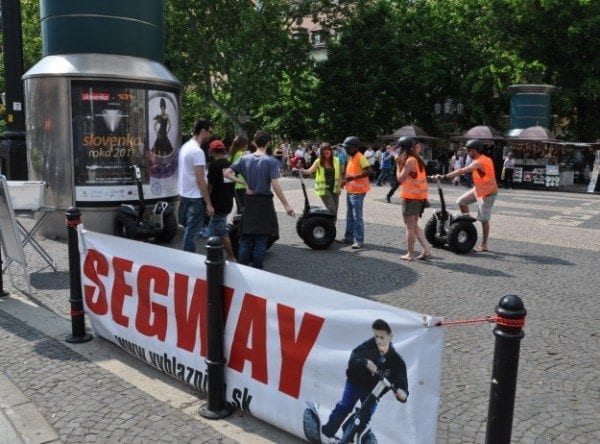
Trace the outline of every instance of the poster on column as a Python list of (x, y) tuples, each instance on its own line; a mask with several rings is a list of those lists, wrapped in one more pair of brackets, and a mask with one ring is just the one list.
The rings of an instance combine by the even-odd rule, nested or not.
[[(439, 318), (413, 312), (233, 263), (225, 263), (223, 300), (225, 323), (224, 340), (226, 399), (233, 406), (310, 442), (324, 442), (335, 438), (344, 442), (435, 443), (440, 386), (443, 332), (437, 325)], [(134, 355), (146, 363), (199, 390), (207, 391), (206, 363), (208, 342), (205, 256), (86, 231), (79, 226), (82, 282), (85, 310), (96, 333)]]
[(78, 206), (89, 202), (108, 203), (138, 201), (137, 188), (134, 182), (131, 165), (141, 166), (144, 195), (149, 200), (175, 196), (177, 179), (177, 152), (179, 133), (179, 106), (176, 91), (151, 89), (146, 86), (120, 82), (72, 80), (71, 86), (73, 129), (73, 146), (75, 189), (75, 195)]

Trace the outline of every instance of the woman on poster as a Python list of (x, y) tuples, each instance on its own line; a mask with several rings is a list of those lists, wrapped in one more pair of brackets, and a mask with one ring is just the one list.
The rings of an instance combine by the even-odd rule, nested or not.
[(156, 133), (156, 139), (152, 148), (152, 151), (155, 156), (168, 156), (173, 152), (173, 148), (167, 134), (171, 128), (171, 124), (169, 115), (166, 111), (166, 104), (165, 99), (161, 97), (159, 102), (160, 112), (153, 118), (154, 126), (153, 126)]

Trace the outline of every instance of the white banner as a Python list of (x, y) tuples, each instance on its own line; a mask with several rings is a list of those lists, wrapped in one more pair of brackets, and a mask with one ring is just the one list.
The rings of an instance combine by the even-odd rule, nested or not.
[[(311, 442), (321, 442), (320, 427), (325, 424), (328, 434), (344, 441), (356, 433), (376, 438), (379, 443), (434, 443), (439, 399), (443, 332), (441, 328), (428, 327), (436, 322), (433, 318), (241, 265), (226, 263), (224, 273), (225, 287), (224, 308), (226, 319), (224, 342), (226, 397), (234, 406)], [(164, 372), (206, 392), (207, 316), (205, 256), (86, 231), (79, 226), (83, 296), (86, 313), (96, 333)], [(378, 383), (371, 363), (377, 367), (384, 383)], [(347, 413), (356, 415), (353, 428), (347, 420)], [(391, 381), (394, 390), (386, 390), (385, 381)], [(405, 393), (409, 393), (405, 402), (399, 402)], [(337, 403), (341, 408), (331, 415)], [(386, 349), (390, 337), (393, 344)]]

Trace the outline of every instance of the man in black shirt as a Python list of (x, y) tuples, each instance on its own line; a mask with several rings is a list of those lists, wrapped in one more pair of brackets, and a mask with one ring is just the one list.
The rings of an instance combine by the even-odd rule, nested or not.
[[(363, 403), (380, 380), (374, 374), (379, 373), (390, 381), (396, 390), (395, 395), (399, 401), (406, 402), (408, 395), (408, 388), (406, 364), (390, 343), (393, 336), (389, 324), (380, 318), (373, 322), (372, 327), (374, 336), (361, 344), (352, 351), (346, 372), (347, 379), (342, 398), (336, 405), (330, 416), (328, 421), (322, 428), (322, 433), (328, 438), (333, 438), (344, 421), (359, 400)], [(364, 417), (364, 422), (360, 429), (365, 428), (376, 409), (378, 403), (374, 403), (369, 411)]]
[(209, 144), (209, 151), (212, 158), (208, 168), (208, 188), (212, 204), (214, 208), (214, 216), (212, 217), (208, 226), (208, 232), (209, 236), (222, 236), (225, 251), (229, 261), (236, 262), (227, 228), (227, 216), (232, 210), (233, 206), (234, 188), (235, 184), (223, 176), (223, 170), (229, 167), (231, 164), (226, 156), (227, 151), (226, 148), (221, 140), (215, 139)]

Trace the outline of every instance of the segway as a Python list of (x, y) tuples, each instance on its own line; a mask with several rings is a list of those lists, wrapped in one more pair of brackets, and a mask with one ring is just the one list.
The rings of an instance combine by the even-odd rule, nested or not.
[[(231, 223), (227, 225), (228, 230), (228, 234), (231, 242), (233, 252), (237, 259), (238, 255), (240, 236), (240, 227), (242, 216), (241, 214), (236, 214), (233, 218)], [(266, 249), (269, 250), (272, 245), (279, 239), (279, 235), (278, 230), (276, 230), (270, 234), (268, 238)]]
[(160, 201), (155, 204), (149, 220), (144, 219), (145, 203), (140, 168), (137, 164), (129, 167), (133, 172), (133, 177), (137, 186), (139, 202), (137, 211), (132, 204), (121, 204), (120, 208), (114, 220), (113, 227), (115, 235), (126, 238), (144, 241), (153, 240), (160, 243), (165, 243), (169, 242), (176, 236), (178, 227), (173, 207), (168, 202)]
[[(390, 390), (403, 395), (404, 400), (396, 399), (401, 402), (406, 402), (406, 394), (403, 390), (394, 388), (393, 384), (384, 376), (377, 371), (374, 375), (379, 379), (379, 381), (361, 405), (355, 409), (353, 413), (346, 419), (342, 425), (342, 436), (340, 440), (335, 442), (346, 444), (354, 443), (357, 444), (375, 444), (378, 442), (376, 436), (368, 426), (366, 419), (374, 404), (377, 404), (382, 397)], [(306, 439), (311, 443), (321, 444), (321, 422), (318, 413), (318, 405), (313, 402), (307, 402), (307, 407), (304, 412), (303, 417), (303, 428)]]
[(336, 236), (335, 215), (331, 213), (326, 209), (310, 205), (306, 188), (301, 171), (299, 175), (304, 196), (304, 210), (297, 220), (296, 225), (296, 229), (297, 233), (307, 246), (313, 249), (318, 250), (327, 249), (333, 242)]
[[(465, 254), (472, 250), (477, 241), (477, 231), (474, 222), (477, 220), (469, 214), (464, 214), (452, 215), (447, 212), (442, 188), (439, 179), (437, 179), (437, 184), (441, 207), (426, 223), (424, 231), (426, 239), (430, 242), (433, 247), (442, 248), (446, 246), (456, 254)], [(433, 177), (428, 178), (433, 179)]]

